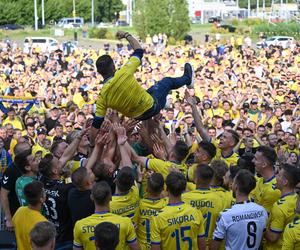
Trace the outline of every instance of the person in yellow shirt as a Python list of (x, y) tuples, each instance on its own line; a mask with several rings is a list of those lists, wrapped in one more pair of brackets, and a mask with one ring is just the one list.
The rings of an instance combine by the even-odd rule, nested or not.
[(130, 219), (126, 217), (122, 217), (118, 215), (109, 212), (110, 208), (111, 193), (111, 189), (109, 185), (104, 180), (99, 182), (95, 183), (92, 189), (91, 198), (93, 199), (95, 206), (95, 213), (92, 215), (81, 220), (77, 221), (74, 227), (74, 236), (73, 249), (76, 250), (81, 249), (96, 250), (95, 240), (95, 236), (94, 232), (97, 225), (102, 222), (110, 222), (116, 225), (119, 229), (119, 243), (116, 248), (118, 250), (122, 250), (128, 247), (132, 250), (136, 250), (140, 249), (137, 241), (136, 236), (133, 225)]
[(130, 167), (124, 167), (117, 173), (116, 184), (116, 193), (112, 196), (112, 200), (110, 204), (110, 211), (115, 214), (125, 217), (131, 218), (132, 222), (136, 223), (136, 219), (137, 211), (139, 204), (139, 193), (138, 188), (135, 184), (133, 172)]
[(212, 239), (213, 229), (214, 231), (216, 221), (219, 214), (224, 208), (224, 200), (220, 198), (218, 194), (210, 189), (210, 184), (213, 178), (214, 172), (212, 168), (207, 165), (198, 165), (195, 171), (195, 176), (196, 190), (184, 193), (182, 196), (182, 200), (186, 203), (196, 208), (201, 211), (205, 220), (205, 231), (206, 245), (209, 246), (210, 240)]
[(300, 181), (300, 170), (289, 164), (284, 164), (276, 176), (277, 181), (276, 185), (281, 192), (281, 197), (273, 205), (270, 212), (270, 217), (269, 226), (266, 232), (265, 237), (267, 241), (265, 244), (264, 249), (269, 250), (282, 250), (282, 235), (285, 228), (288, 223), (292, 222), (296, 206), (297, 195), (294, 191), (295, 187)]
[(40, 212), (43, 204), (47, 198), (44, 191), (42, 182), (35, 181), (28, 184), (24, 188), (24, 193), (28, 206), (23, 206), (18, 209), (12, 219), (13, 225), (14, 225), (17, 244), (18, 249), (23, 250), (31, 250), (32, 248), (30, 242), (30, 237), (29, 235), (34, 226), (38, 223), (44, 221), (48, 221)]
[(16, 116), (16, 112), (14, 108), (12, 107), (10, 107), (7, 111), (7, 118), (4, 120), (2, 124), (3, 126), (9, 123), (13, 125), (12, 126), (16, 129), (24, 130), (23, 129), (23, 125), (20, 119)]
[(137, 230), (137, 234), (138, 240), (141, 246), (141, 249), (151, 249), (151, 219), (159, 214), (160, 211), (167, 205), (168, 201), (166, 198), (161, 198), (161, 193), (164, 188), (164, 180), (163, 176), (159, 173), (153, 173), (148, 177), (147, 182), (146, 193), (147, 191), (147, 197), (141, 200), (139, 205), (137, 217), (138, 219)]
[(193, 87), (193, 77), (194, 73), (191, 64), (186, 63), (184, 67), (184, 72), (183, 76), (176, 78), (167, 77), (163, 79), (146, 91), (137, 81), (134, 76), (134, 74), (139, 66), (140, 66), (143, 55), (143, 51), (142, 47), (136, 39), (131, 34), (122, 31), (118, 31), (117, 36), (119, 39), (126, 38), (130, 44), (134, 51), (128, 62), (120, 69), (116, 71), (113, 59), (108, 55), (104, 55), (98, 58), (96, 62), (97, 71), (104, 79), (104, 85), (99, 94), (96, 104), (96, 112), (91, 132), (91, 138), (94, 138), (104, 119), (107, 109), (111, 108), (119, 112), (128, 117), (135, 118), (139, 120), (146, 120), (159, 113), (161, 109), (163, 109), (166, 103), (166, 98), (170, 91), (170, 90), (179, 88), (185, 85), (189, 87)]
[(250, 198), (256, 203), (263, 206), (267, 211), (269, 213), (271, 209), (273, 204), (279, 199), (281, 195), (281, 191), (276, 187), (276, 180), (274, 171), (273, 167), (277, 159), (277, 155), (274, 149), (270, 147), (266, 146), (260, 146), (257, 150), (254, 157), (253, 162), (255, 166), (256, 172), (262, 177), (256, 177), (257, 182), (255, 189), (251, 191)]
[(175, 249), (179, 250), (198, 249), (205, 249), (205, 241), (204, 220), (201, 211), (186, 204), (182, 201), (181, 196), (186, 188), (187, 181), (183, 174), (176, 172), (171, 172), (167, 177), (166, 182), (169, 199), (169, 203), (157, 216), (153, 218), (151, 230), (151, 238), (152, 250), (165, 249)]

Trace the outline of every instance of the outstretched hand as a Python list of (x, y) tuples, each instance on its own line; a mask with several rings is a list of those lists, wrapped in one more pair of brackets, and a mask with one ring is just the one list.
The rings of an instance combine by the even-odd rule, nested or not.
[(188, 104), (192, 105), (196, 105), (197, 103), (196, 99), (194, 97), (190, 96), (190, 95), (187, 89), (185, 91), (185, 98), (188, 103)]

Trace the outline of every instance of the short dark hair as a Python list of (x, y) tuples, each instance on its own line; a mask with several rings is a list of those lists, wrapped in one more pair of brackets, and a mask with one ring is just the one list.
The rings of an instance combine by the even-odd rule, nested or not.
[(234, 130), (230, 129), (226, 131), (229, 132), (231, 134), (234, 141), (235, 145), (238, 144), (239, 140), (239, 134)]
[(219, 185), (223, 185), (223, 178), (228, 170), (228, 166), (225, 161), (221, 160), (214, 160), (210, 163), (210, 167), (213, 169), (214, 173), (214, 177), (217, 182)]
[(195, 171), (195, 175), (197, 179), (201, 180), (202, 183), (209, 184), (213, 178), (214, 174), (214, 172), (212, 168), (208, 165), (204, 164), (199, 164), (201, 165), (198, 165)]
[(52, 163), (53, 158), (54, 158), (52, 154), (48, 154), (43, 158), (42, 158), (39, 164), (39, 170), (41, 174), (45, 177), (50, 178), (52, 175), (52, 170), (53, 166)]
[(94, 231), (95, 237), (95, 243), (98, 248), (102, 250), (114, 250), (117, 246), (119, 242), (119, 228), (114, 224), (110, 222), (102, 222), (96, 226)]
[(232, 165), (234, 166), (230, 166), (228, 172), (229, 170), (230, 175), (228, 176), (233, 180), (239, 171), (241, 170), (239, 166)]
[(52, 223), (48, 221), (44, 221), (36, 224), (30, 232), (30, 236), (31, 242), (35, 245), (39, 247), (43, 247), (47, 245), (51, 239), (52, 240), (55, 239), (56, 233), (56, 229), (53, 223)]
[(14, 150), (15, 157), (24, 151), (29, 150), (30, 150), (31, 153), (31, 147), (29, 143), (27, 142), (20, 142), (16, 144), (16, 147), (15, 145), (13, 152)]
[(257, 148), (257, 152), (260, 152), (265, 159), (267, 160), (270, 165), (274, 166), (275, 162), (276, 164), (277, 159), (277, 155), (276, 151), (272, 148), (268, 146), (260, 146)]
[(289, 186), (290, 188), (294, 188), (300, 181), (300, 172), (299, 168), (298, 168), (293, 165), (286, 163), (281, 166), (281, 167), (284, 171), (284, 175), (287, 180), (288, 180)]
[(107, 182), (105, 181), (99, 181), (101, 182), (96, 182), (93, 186), (91, 193), (94, 201), (97, 205), (105, 205), (110, 201), (111, 195), (111, 189)]
[(166, 181), (166, 183), (168, 191), (170, 194), (176, 197), (180, 196), (185, 190), (186, 188), (187, 181), (185, 177), (182, 173), (176, 172), (172, 172), (167, 176)]
[(19, 153), (19, 154), (15, 156), (14, 162), (15, 164), (22, 173), (23, 174), (27, 173), (26, 166), (28, 166), (29, 162), (28, 163), (27, 157), (31, 155), (31, 149), (29, 149), (24, 151)]
[(189, 152), (189, 148), (187, 144), (185, 142), (181, 141), (177, 141), (173, 148), (177, 161), (181, 162), (185, 159)]
[(235, 177), (234, 180), (238, 188), (239, 192), (245, 195), (249, 195), (251, 191), (255, 188), (256, 184), (256, 180), (254, 176), (249, 170), (243, 169), (239, 171), (238, 172)]
[(84, 182), (88, 176), (88, 172), (86, 168), (85, 167), (81, 167), (77, 169), (72, 173), (71, 178), (72, 182), (76, 188), (81, 189), (83, 187), (84, 183)]
[(116, 184), (120, 192), (125, 192), (129, 191), (134, 184), (134, 177), (132, 169), (129, 167), (124, 167), (118, 172), (116, 180)]
[(114, 65), (113, 59), (108, 55), (103, 55), (99, 57), (96, 62), (97, 72), (103, 76), (107, 75), (107, 74), (111, 73), (112, 66)]
[(216, 153), (216, 148), (214, 144), (210, 142), (204, 141), (200, 141), (202, 142), (198, 143), (198, 146), (201, 148), (209, 155), (210, 159), (213, 159), (215, 157)]
[(25, 186), (23, 191), (25, 198), (29, 205), (36, 206), (40, 201), (44, 194), (44, 189), (43, 191), (44, 186), (42, 182), (38, 181), (34, 181), (26, 185)]
[(158, 173), (154, 173), (150, 175), (147, 181), (147, 188), (149, 193), (156, 195), (161, 193), (164, 188), (164, 179), (162, 175), (163, 174)]

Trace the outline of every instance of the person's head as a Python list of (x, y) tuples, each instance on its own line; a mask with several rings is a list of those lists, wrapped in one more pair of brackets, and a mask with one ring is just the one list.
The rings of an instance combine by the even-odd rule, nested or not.
[(54, 128), (55, 130), (56, 136), (58, 136), (62, 137), (63, 135), (63, 125), (59, 123), (56, 123)]
[(219, 160), (213, 160), (210, 165), (214, 172), (214, 176), (212, 182), (213, 185), (218, 186), (223, 186), (223, 179), (228, 169), (228, 166), (225, 161)]
[(235, 177), (232, 185), (233, 195), (235, 197), (237, 197), (237, 193), (238, 194), (242, 196), (248, 196), (253, 189), (254, 189), (256, 185), (256, 181), (254, 176), (250, 171), (243, 169), (239, 171), (238, 172)]
[(70, 121), (66, 121), (65, 126), (66, 132), (69, 133), (72, 131), (73, 131), (73, 123)]
[(41, 142), (46, 138), (47, 132), (43, 127), (41, 127), (37, 129), (37, 138), (39, 142)]
[(232, 190), (232, 187), (233, 181), (236, 175), (240, 169), (238, 166), (230, 166), (223, 179), (223, 186), (228, 190)]
[(23, 174), (28, 174), (37, 175), (37, 174), (39, 170), (39, 162), (37, 158), (33, 155), (32, 154), (31, 149), (28, 149), (28, 150), (21, 152), (15, 156), (14, 162), (15, 164), (22, 173)]
[(101, 182), (97, 182), (93, 185), (91, 193), (91, 197), (94, 202), (96, 206), (108, 206), (111, 199), (112, 194), (111, 193), (111, 189), (107, 182), (105, 181), (99, 181)]
[(51, 118), (55, 120), (58, 118), (59, 114), (59, 110), (55, 105), (50, 111)]
[(239, 141), (239, 136), (237, 132), (233, 130), (225, 130), (222, 134), (220, 138), (219, 148), (222, 150), (226, 150), (233, 149)]
[(287, 162), (290, 164), (294, 164), (293, 165), (297, 166), (297, 165), (299, 161), (297, 153), (293, 152), (290, 152), (288, 158)]
[(113, 75), (115, 71), (115, 67), (113, 59), (108, 55), (103, 55), (99, 57), (96, 62), (97, 72), (102, 75), (103, 78), (105, 78)]
[(167, 108), (166, 111), (166, 117), (169, 121), (170, 120), (174, 119), (174, 109), (172, 108)]
[(194, 154), (196, 162), (200, 164), (204, 163), (207, 164), (215, 157), (216, 153), (216, 147), (212, 143), (204, 141), (200, 141), (202, 142), (198, 143), (198, 146)]
[(173, 157), (176, 161), (181, 162), (185, 159), (189, 152), (189, 149), (186, 143), (182, 141), (177, 141), (175, 145), (174, 145), (171, 153), (171, 157)]
[(254, 156), (253, 162), (255, 166), (256, 171), (260, 174), (262, 175), (265, 171), (268, 171), (273, 170), (273, 166), (274, 166), (277, 160), (277, 156), (276, 152), (273, 148), (266, 146), (261, 146), (259, 147), (258, 147), (256, 152)]
[(8, 113), (7, 114), (10, 120), (13, 120), (15, 116), (15, 109), (12, 107), (8, 109)]
[(163, 191), (164, 187), (164, 179), (162, 175), (163, 174), (158, 173), (154, 173), (150, 175), (147, 180), (147, 192), (152, 195), (157, 196), (159, 196), (162, 191)]
[(26, 142), (18, 142), (14, 148), (14, 155), (16, 156), (25, 151), (31, 150), (31, 147), (29, 143), (25, 141)]
[(266, 129), (264, 125), (259, 125), (257, 129), (257, 133), (259, 137), (261, 137), (266, 133)]
[(282, 165), (279, 171), (276, 175), (276, 185), (279, 190), (284, 191), (289, 191), (294, 190), (295, 186), (300, 182), (300, 170), (293, 165), (286, 163)]
[(96, 249), (99, 250), (115, 250), (119, 242), (119, 227), (114, 224), (110, 222), (102, 222), (95, 227), (94, 231), (95, 237), (95, 241)]
[(207, 129), (209, 137), (211, 138), (215, 138), (216, 136), (216, 129), (214, 127), (210, 127)]
[(185, 191), (186, 187), (187, 181), (185, 177), (182, 173), (176, 172), (172, 172), (167, 176), (166, 180), (166, 184), (168, 193), (174, 197), (180, 197), (183, 192)]
[(278, 139), (276, 134), (274, 133), (270, 133), (268, 136), (268, 142), (270, 147), (275, 148), (277, 145)]
[(5, 126), (1, 127), (0, 128), (0, 137), (5, 140), (7, 137), (7, 131), (5, 127)]
[(195, 171), (194, 178), (194, 182), (195, 180), (196, 185), (200, 185), (201, 183), (201, 186), (209, 187), (214, 175), (214, 171), (213, 170), (210, 166), (205, 164), (200, 164), (202, 165), (198, 165)]
[(56, 229), (54, 225), (54, 224), (48, 221), (44, 221), (36, 224), (30, 232), (30, 237), (31, 245), (33, 250), (52, 250), (56, 247), (55, 246)]
[(35, 207), (36, 206), (41, 205), (45, 202), (46, 196), (45, 192), (44, 191), (44, 186), (42, 182), (36, 181), (34, 181), (26, 185), (25, 186), (23, 192), (26, 200), (28, 204)]
[(44, 158), (42, 158), (39, 164), (39, 170), (42, 175), (47, 178), (52, 179), (59, 179), (61, 174), (61, 168), (60, 170), (58, 159), (51, 154), (47, 154)]
[(297, 139), (295, 135), (291, 133), (289, 133), (287, 141), (288, 146), (291, 148), (295, 147), (297, 144)]
[(80, 167), (73, 172), (71, 176), (72, 182), (77, 189), (82, 190), (86, 190), (91, 189), (95, 179), (95, 177), (92, 171), (84, 167)]
[(27, 134), (32, 137), (36, 136), (35, 135), (35, 125), (33, 121), (32, 123), (28, 123), (26, 126)]
[(7, 136), (9, 137), (13, 136), (14, 132), (14, 128), (12, 124), (11, 123), (7, 123), (5, 126), (7, 132)]
[(122, 192), (128, 192), (134, 184), (134, 177), (132, 169), (129, 167), (124, 167), (118, 172), (116, 180), (116, 185), (119, 191)]

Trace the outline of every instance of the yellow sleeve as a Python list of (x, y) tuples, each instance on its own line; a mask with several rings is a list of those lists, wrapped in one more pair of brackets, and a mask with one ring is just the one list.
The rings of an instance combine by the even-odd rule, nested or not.
[(154, 245), (160, 245), (161, 239), (160, 231), (158, 223), (158, 221), (157, 217), (155, 217), (151, 219), (151, 244)]
[(130, 218), (125, 218), (127, 221), (127, 229), (126, 242), (128, 244), (135, 242), (137, 238), (136, 235), (135, 230)]
[(97, 99), (96, 104), (96, 114), (94, 114), (98, 117), (104, 117), (106, 115), (106, 111), (108, 107), (106, 105), (105, 100), (103, 96), (103, 93), (100, 92)]
[(165, 168), (166, 164), (166, 162), (160, 159), (153, 158), (155, 159), (148, 159), (146, 163), (146, 169), (152, 170), (156, 172), (161, 172), (162, 168)]
[(270, 217), (270, 225), (269, 227), (271, 231), (276, 233), (280, 233), (284, 231), (285, 223), (285, 217), (282, 212), (278, 204), (279, 200), (278, 202), (274, 204), (271, 210)]
[[(119, 71), (122, 71), (120, 72), (125, 73), (133, 75), (136, 71), (139, 66), (140, 66), (141, 62), (139, 58), (135, 56), (131, 56), (129, 60), (125, 65), (121, 67)], [(116, 74), (118, 73), (117, 71)]]
[(295, 235), (293, 229), (288, 227), (293, 223), (287, 225), (283, 234), (283, 241), (282, 250), (293, 250), (295, 249), (294, 246)]
[(80, 238), (80, 226), (79, 221), (77, 221), (74, 227), (74, 237), (73, 244), (74, 246), (79, 248), (83, 247), (83, 245)]

